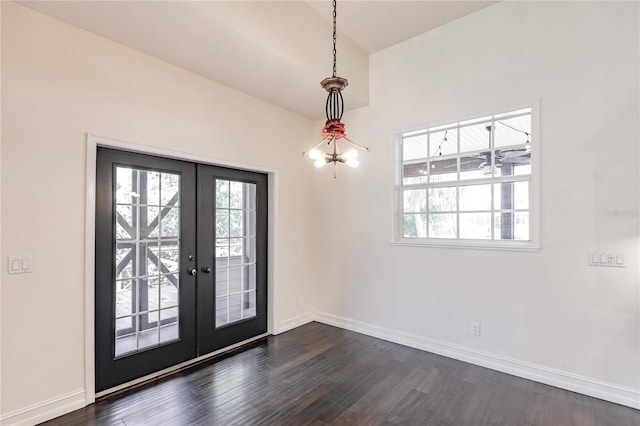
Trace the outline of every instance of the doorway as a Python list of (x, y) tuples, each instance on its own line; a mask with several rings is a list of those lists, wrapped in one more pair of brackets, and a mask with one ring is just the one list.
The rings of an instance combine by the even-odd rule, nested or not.
[(99, 392), (265, 333), (267, 329), (267, 178), (265, 174), (98, 147), (96, 166), (95, 313), (95, 390)]

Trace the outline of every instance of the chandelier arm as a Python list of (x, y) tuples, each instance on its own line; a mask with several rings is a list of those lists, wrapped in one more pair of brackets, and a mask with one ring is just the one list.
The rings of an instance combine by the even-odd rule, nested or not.
[(302, 155), (303, 157), (307, 155), (309, 151), (313, 150), (311, 149), (316, 149), (322, 145), (329, 137), (324, 137), (317, 145), (313, 147), (308, 150), (303, 152)]
[(370, 148), (359, 144), (349, 139), (345, 136), (344, 139), (355, 146), (360, 149), (365, 150), (368, 152), (372, 151), (371, 150)]

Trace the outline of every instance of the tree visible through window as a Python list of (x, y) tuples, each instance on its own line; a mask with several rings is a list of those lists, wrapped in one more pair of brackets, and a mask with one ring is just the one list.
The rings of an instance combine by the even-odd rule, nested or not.
[(532, 110), (529, 108), (402, 134), (401, 140), (401, 183), (399, 192), (400, 234), (404, 239), (441, 240), (492, 240), (531, 241), (531, 196)]

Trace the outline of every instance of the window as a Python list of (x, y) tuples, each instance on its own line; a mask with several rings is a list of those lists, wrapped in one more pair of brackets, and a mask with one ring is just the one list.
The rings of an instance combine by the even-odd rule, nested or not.
[(403, 243), (490, 247), (535, 248), (537, 242), (535, 212), (537, 197), (533, 186), (534, 171), (531, 159), (535, 157), (537, 136), (532, 130), (532, 108), (518, 110), (401, 134), (398, 152), (398, 209), (397, 240)]

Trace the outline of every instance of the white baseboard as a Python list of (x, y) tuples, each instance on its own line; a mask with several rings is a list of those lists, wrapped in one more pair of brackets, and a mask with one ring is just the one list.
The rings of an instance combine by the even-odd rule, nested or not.
[(21, 425), (29, 426), (41, 423), (84, 407), (86, 404), (84, 390), (79, 390), (54, 399), (3, 415), (0, 419), (0, 424), (7, 426)]
[(414, 348), (448, 357), (560, 388), (594, 397), (634, 408), (640, 409), (640, 391), (627, 388), (567, 372), (546, 367), (445, 342), (377, 326), (363, 322), (326, 313), (315, 312), (314, 317), (315, 321), (338, 327)]
[(314, 320), (314, 316), (312, 312), (308, 312), (303, 314), (290, 318), (286, 320), (282, 321), (278, 324), (278, 328), (275, 334), (279, 334), (298, 327), (313, 321)]
[[(280, 322), (276, 335), (311, 322), (316, 321), (367, 335), (477, 365), (549, 385), (638, 409), (640, 409), (640, 391), (619, 386), (571, 373), (534, 364), (412, 334), (377, 326), (356, 320), (325, 313), (314, 313), (308, 312)], [(84, 389), (57, 398), (3, 415), (0, 419), (2, 426), (33, 425), (46, 421), (86, 406)]]

